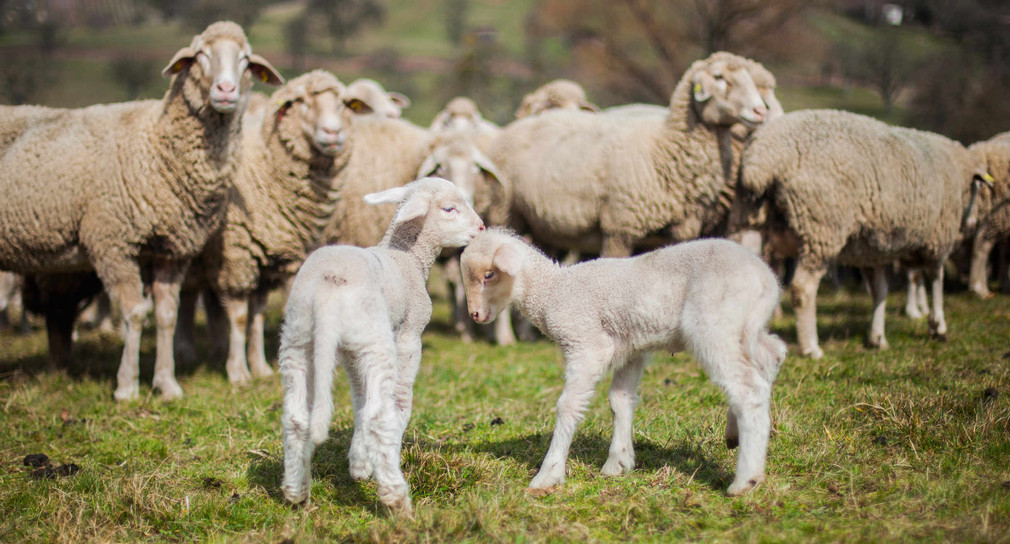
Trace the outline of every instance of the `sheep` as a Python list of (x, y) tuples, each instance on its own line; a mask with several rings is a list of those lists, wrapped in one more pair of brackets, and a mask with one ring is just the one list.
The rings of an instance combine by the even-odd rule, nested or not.
[(505, 177), (512, 191), (510, 224), (519, 230), (530, 233), (537, 244), (610, 256), (628, 256), (636, 247), (655, 243), (649, 237), (657, 234), (662, 242), (691, 239), (721, 231), (729, 212), (736, 166), (730, 127), (738, 122), (756, 126), (762, 123), (767, 110), (746, 68), (745, 59), (728, 53), (717, 53), (693, 64), (681, 79), (673, 93), (667, 117), (603, 115), (557, 109), (510, 123), (498, 138), (490, 156)]
[(462, 131), (470, 135), (473, 141), (484, 154), (488, 153), (501, 130), (499, 126), (483, 118), (476, 104), (472, 99), (465, 97), (454, 97), (434, 118), (428, 130), (435, 134)]
[[(460, 188), (467, 200), (488, 225), (503, 225), (507, 219), (507, 189), (496, 167), (484, 154), (474, 140), (476, 131), (464, 128), (457, 128), (436, 135), (431, 144), (431, 149), (418, 171), (418, 177), (437, 176), (450, 180)], [(465, 342), (473, 341), (472, 326), (465, 309), (465, 297), (459, 275), (458, 252), (447, 252), (439, 261), (447, 279), (454, 326)], [(510, 319), (504, 318), (496, 322), (494, 334), (496, 342), (502, 346), (516, 342)]]
[[(267, 294), (291, 277), (317, 240), (333, 212), (338, 195), (337, 176), (347, 163), (353, 146), (353, 128), (350, 110), (345, 106), (344, 85), (330, 72), (315, 70), (291, 80), (275, 92), (263, 110), (249, 113), (244, 120), (242, 150), (227, 208), (225, 226), (210, 239), (191, 273), (202, 275), (224, 306), (230, 326), (229, 349), (226, 367), (230, 383), (245, 384), (254, 376), (265, 376), (273, 373), (266, 359), (263, 340), (264, 312)], [(195, 305), (189, 300), (185, 305), (191, 313)], [(199, 291), (193, 289), (188, 295), (193, 299)]]
[(932, 308), (929, 321), (930, 335), (945, 339), (947, 332), (942, 306), (943, 263), (961, 237), (961, 229), (967, 226), (974, 194), (985, 170), (962, 145), (937, 134), (890, 126), (867, 117), (842, 111), (806, 110), (786, 114), (758, 130), (743, 153), (732, 230), (753, 210), (765, 206), (764, 229), (783, 232), (798, 239), (796, 270), (789, 290), (797, 318), (797, 334), (802, 356), (823, 357), (816, 331), (816, 291), (829, 264), (836, 263), (863, 267), (875, 301), (868, 346), (884, 349), (888, 346), (884, 333), (884, 304), (887, 291), (886, 266), (895, 260), (923, 268), (923, 272), (932, 282)]
[[(988, 267), (989, 255), (996, 243), (1010, 236), (1010, 132), (1004, 132), (984, 141), (973, 144), (968, 148), (985, 162), (988, 171), (994, 178), (991, 191), (980, 192), (978, 203), (978, 225), (972, 239), (971, 265), (969, 275), (969, 289), (980, 298), (989, 298), (993, 296), (988, 287)], [(1001, 283), (1007, 280), (1003, 277)]]
[(598, 112), (599, 108), (594, 104), (588, 101), (585, 91), (578, 83), (567, 79), (555, 79), (543, 85), (525, 96), (515, 114), (516, 119), (520, 119), (554, 109), (580, 110), (590, 112)]
[(19, 328), (21, 332), (27, 332), (30, 327), (26, 314), (23, 307), (22, 288), (23, 278), (21, 275), (0, 271), (0, 330), (12, 326), (9, 310), (14, 307), (19, 307), (21, 316)]
[(614, 433), (608, 458), (601, 473), (614, 477), (634, 469), (632, 423), (636, 394), (647, 351), (691, 351), (711, 380), (726, 392), (730, 404), (725, 435), (728, 448), (741, 447), (734, 480), (727, 492), (732, 496), (744, 494), (763, 480), (770, 427), (770, 388), (786, 355), (786, 344), (768, 332), (768, 324), (781, 292), (776, 278), (769, 268), (746, 248), (728, 240), (708, 239), (682, 243), (630, 258), (605, 258), (562, 267), (506, 230), (491, 228), (474, 238), (461, 255), (461, 267), (470, 314), (477, 323), (490, 321), (509, 302), (562, 349), (566, 364), (564, 389), (557, 403), (557, 420), (551, 444), (540, 469), (528, 487), (542, 490), (564, 482), (569, 445), (602, 375), (611, 367), (614, 372), (609, 398), (614, 420)]
[(410, 105), (409, 98), (400, 93), (385, 90), (377, 81), (367, 78), (360, 78), (347, 85), (346, 93), (349, 105), (356, 114), (373, 114), (380, 117), (397, 118), (401, 117), (402, 109)]
[[(284, 80), (265, 59), (252, 53), (242, 29), (233, 22), (215, 22), (176, 53), (162, 73), (172, 81), (163, 99), (95, 106), (63, 111), (24, 130), (0, 158), (0, 192), (6, 196), (0, 203), (0, 269), (37, 274), (96, 271), (103, 285), (122, 310), (126, 331), (123, 355), (117, 376), (116, 400), (125, 400), (138, 396), (140, 328), (150, 307), (143, 298), (143, 282), (152, 283), (157, 329), (157, 352), (153, 385), (167, 399), (183, 395), (174, 375), (173, 337), (179, 288), (188, 264), (222, 223), (227, 191), (238, 153), (242, 114), (251, 81), (248, 71), (265, 83), (276, 85)], [(55, 332), (69, 345), (71, 330)]]
[(310, 500), (311, 460), (314, 447), (326, 439), (333, 409), (331, 386), (336, 363), (340, 362), (349, 378), (355, 417), (354, 431), (349, 452), (350, 474), (355, 479), (375, 478), (380, 500), (395, 512), (410, 514), (411, 508), (408, 485), (399, 468), (402, 437), (410, 418), (413, 386), (421, 359), (421, 334), (430, 319), (432, 304), (425, 288), (429, 270), (442, 248), (464, 246), (485, 227), (455, 184), (441, 178), (424, 178), (409, 184), (364, 197), (369, 204), (401, 203), (382, 241), (377, 247), (327, 246), (312, 252), (294, 278), (281, 329), (280, 370), (285, 391), (282, 418), (284, 453), (283, 495), (295, 505)]

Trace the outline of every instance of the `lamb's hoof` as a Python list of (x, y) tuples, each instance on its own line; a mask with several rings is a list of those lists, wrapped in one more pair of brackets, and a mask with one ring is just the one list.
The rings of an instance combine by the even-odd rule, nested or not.
[(807, 357), (813, 359), (818, 359), (823, 358), (824, 354), (823, 350), (817, 346), (812, 347), (814, 348), (809, 348), (802, 351), (802, 356)]
[(162, 380), (156, 380), (153, 384), (153, 388), (159, 390), (163, 400), (172, 400), (180, 398), (183, 396), (183, 391), (175, 379), (164, 379)]
[(137, 398), (139, 395), (139, 386), (135, 384), (126, 386), (122, 386), (116, 389), (114, 396), (116, 400), (121, 402)]
[(764, 475), (762, 475), (743, 481), (737, 480), (728, 488), (727, 495), (736, 497), (745, 494), (760, 484), (764, 479)]
[(349, 466), (349, 473), (353, 480), (362, 481), (369, 479), (373, 473), (373, 468), (368, 462), (362, 462), (352, 461)]
[(536, 475), (530, 483), (528, 487), (531, 490), (543, 490), (554, 487), (563, 483), (564, 481), (564, 475), (557, 476), (545, 473), (542, 471)]
[(736, 449), (739, 445), (739, 437), (725, 437), (725, 441), (727, 449), (731, 450)]
[(400, 517), (413, 518), (413, 512), (411, 499), (407, 495), (396, 499), (389, 503), (385, 503), (387, 508), (389, 509), (390, 514)]
[(610, 457), (603, 466), (601, 470), (601, 473), (606, 476), (620, 476), (632, 472), (634, 468), (634, 459), (621, 459), (613, 457)]
[(294, 487), (282, 486), (282, 493), (286, 501), (295, 506), (308, 506), (310, 502), (310, 494), (308, 488), (300, 489), (292, 488)]
[(920, 311), (916, 309), (917, 310), (906, 309), (905, 312), (907, 317), (913, 320), (919, 320), (925, 317)]
[(944, 343), (948, 341), (948, 336), (946, 332), (940, 333), (935, 331), (931, 331), (930, 334), (931, 339)]

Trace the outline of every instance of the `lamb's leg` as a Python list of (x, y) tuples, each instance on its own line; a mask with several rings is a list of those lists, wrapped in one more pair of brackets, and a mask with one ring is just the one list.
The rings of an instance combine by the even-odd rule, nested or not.
[(726, 445), (728, 450), (736, 449), (739, 445), (739, 428), (737, 422), (736, 416), (731, 407), (727, 412), (727, 422), (724, 435)]
[(797, 321), (797, 336), (801, 354), (815, 359), (823, 357), (824, 353), (818, 345), (816, 321), (816, 296), (820, 281), (827, 269), (824, 265), (814, 266), (805, 263), (801, 260), (797, 265), (790, 287), (792, 302)]
[(181, 397), (184, 393), (175, 378), (174, 339), (180, 289), (188, 263), (173, 263), (161, 263), (155, 267), (152, 289), (155, 305), (155, 316), (157, 336), (155, 369), (152, 386), (160, 390), (163, 399), (172, 399)]
[(942, 341), (947, 341), (947, 329), (943, 307), (943, 263), (945, 259), (941, 259), (937, 264), (929, 265), (924, 268), (931, 282), (932, 310), (929, 319), (929, 327), (930, 335)]
[(182, 290), (180, 294), (180, 300), (174, 344), (176, 356), (180, 361), (195, 362), (197, 358), (195, 346), (195, 323), (196, 305), (199, 294), (196, 290)]
[(309, 419), (312, 397), (310, 393), (309, 366), (310, 357), (303, 346), (296, 346), (285, 350), (281, 357), (282, 362), (280, 366), (285, 394), (283, 407), (282, 430), (284, 453), (284, 473), (282, 483), (282, 491), (286, 499), (295, 504), (309, 501), (311, 488), (311, 460), (315, 444), (310, 440)]
[[(729, 398), (730, 410), (734, 413), (739, 432), (739, 451), (735, 477), (727, 492), (730, 496), (737, 496), (745, 493), (764, 480), (767, 449), (770, 430), (770, 404), (771, 384), (758, 372), (748, 368), (741, 371), (741, 379), (724, 386)], [(741, 360), (740, 365), (746, 364)]]
[(609, 393), (609, 399), (614, 421), (614, 430), (608, 458), (602, 469), (603, 475), (614, 476), (629, 473), (635, 468), (635, 458), (633, 442), (633, 422), (634, 410), (637, 398), (637, 391), (644, 366), (644, 354), (631, 355), (623, 366), (615, 370)]
[(579, 353), (566, 353), (566, 382), (562, 393), (557, 403), (557, 419), (552, 441), (539, 471), (529, 484), (530, 489), (544, 489), (563, 483), (566, 475), (566, 461), (574, 433), (594, 393), (595, 388), (614, 352), (611, 346), (605, 353), (590, 351)]
[(990, 298), (994, 296), (988, 287), (988, 281), (989, 271), (988, 264), (990, 254), (995, 244), (995, 241), (987, 237), (983, 228), (979, 228), (976, 234), (972, 248), (971, 262), (969, 276), (969, 289), (977, 296), (984, 299)]
[(343, 366), (349, 382), (354, 416), (354, 428), (348, 453), (349, 461), (349, 473), (354, 480), (364, 480), (370, 478), (374, 471), (374, 465), (365, 445), (365, 437), (368, 433), (367, 426), (369, 422), (363, 418), (363, 409), (365, 393), (362, 376), (356, 364), (348, 364), (349, 358)]
[(400, 337), (397, 342), (397, 357), (396, 386), (394, 399), (401, 438), (409, 422), (412, 409), (413, 388), (419, 368), (422, 354), (422, 344), (419, 336), (406, 334)]
[(248, 344), (247, 353), (250, 368), (253, 376), (258, 377), (272, 376), (273, 371), (267, 361), (265, 352), (264, 337), (264, 317), (267, 301), (267, 293), (258, 291), (251, 294), (249, 301), (249, 311), (250, 317), (247, 334), (247, 340)]
[(246, 335), (248, 320), (249, 299), (244, 296), (227, 296), (222, 298), (228, 318), (230, 327), (229, 336), (229, 348), (226, 368), (229, 380), (233, 384), (239, 385), (249, 383), (252, 379), (246, 359)]
[(144, 297), (139, 267), (135, 261), (121, 259), (116, 262), (116, 266), (97, 266), (104, 285), (120, 309), (124, 322), (125, 329), (123, 354), (117, 374), (117, 388), (114, 394), (115, 399), (120, 401), (134, 398), (139, 395), (139, 354), (142, 328), (144, 320), (151, 308), (149, 300)]
[(451, 313), (453, 320), (453, 326), (464, 343), (472, 343), (474, 339), (473, 330), (473, 323), (468, 314), (461, 273), (457, 257), (449, 258), (442, 268), (447, 281), (447, 285), (451, 306)]
[(885, 266), (878, 266), (871, 269), (867, 268), (863, 270), (865, 277), (870, 278), (870, 285), (873, 298), (873, 308), (871, 326), (868, 341), (869, 346), (883, 350), (889, 348), (884, 332), (886, 299), (888, 291), (888, 284)]
[(510, 307), (505, 307), (499, 314), (495, 321), (494, 328), (495, 341), (499, 345), (511, 345), (516, 343), (516, 336), (512, 326), (511, 310)]
[(396, 401), (389, 393), (397, 387), (394, 372), (396, 357), (392, 350), (375, 350), (360, 357), (358, 367), (362, 372), (362, 379), (365, 392), (361, 419), (366, 422), (365, 447), (374, 464), (374, 475), (380, 500), (394, 512), (409, 515), (412, 509), (409, 494), (409, 488), (400, 468), (400, 456), (402, 444), (402, 429)]

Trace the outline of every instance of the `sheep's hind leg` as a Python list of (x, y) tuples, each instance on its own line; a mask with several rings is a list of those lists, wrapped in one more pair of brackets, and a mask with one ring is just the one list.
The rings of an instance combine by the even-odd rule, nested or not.
[(373, 475), (374, 467), (365, 445), (365, 437), (369, 421), (363, 419), (364, 392), (363, 380), (355, 363), (347, 364), (351, 361), (346, 358), (343, 366), (349, 382), (354, 415), (354, 428), (348, 453), (349, 463), (349, 473), (354, 480), (364, 480), (369, 478)]
[(150, 303), (143, 295), (143, 287), (139, 267), (136, 262), (125, 259), (117, 260), (109, 258), (116, 266), (102, 266), (102, 263), (95, 264), (103, 283), (115, 302), (119, 305), (125, 329), (123, 354), (117, 374), (117, 388), (114, 394), (116, 400), (121, 401), (136, 398), (139, 394), (139, 354), (142, 328), (144, 320), (150, 309)]
[(735, 477), (727, 492), (730, 496), (742, 495), (762, 482), (765, 476), (765, 468), (770, 426), (770, 401), (771, 385), (757, 372), (750, 368), (742, 369), (743, 376), (724, 386), (729, 398), (730, 409), (734, 415), (739, 432), (739, 451)]
[(303, 350), (292, 349), (282, 370), (285, 393), (284, 402), (284, 413), (282, 419), (282, 431), (284, 450), (284, 472), (282, 484), (282, 491), (286, 499), (293, 504), (306, 503), (310, 500), (311, 480), (311, 461), (314, 448), (314, 444), (310, 438), (309, 423), (309, 408), (312, 400), (308, 388), (307, 359)]
[(267, 292), (254, 292), (249, 299), (249, 323), (247, 333), (247, 356), (251, 372), (254, 377), (264, 377), (272, 375), (273, 371), (267, 361), (265, 352), (264, 337), (264, 316), (267, 300)]
[(594, 393), (595, 388), (613, 354), (613, 348), (609, 347), (606, 353), (591, 352), (585, 353), (566, 353), (566, 383), (557, 404), (557, 416), (555, 428), (550, 446), (539, 471), (529, 484), (530, 489), (544, 489), (563, 483), (566, 475), (566, 463), (570, 446), (577, 426), (584, 416), (585, 411)]
[(633, 419), (637, 393), (644, 365), (644, 354), (634, 354), (628, 358), (624, 366), (615, 370), (609, 394), (609, 399), (614, 421), (614, 431), (608, 458), (601, 471), (603, 475), (614, 476), (629, 473), (635, 468), (635, 458), (633, 442)]
[(797, 335), (802, 355), (817, 359), (823, 357), (824, 353), (818, 344), (816, 316), (816, 297), (820, 281), (826, 271), (826, 267), (822, 266), (813, 267), (801, 260), (796, 267), (790, 287), (790, 291), (797, 322)]
[(942, 341), (947, 341), (947, 329), (943, 307), (943, 264), (945, 258), (939, 260), (939, 263), (926, 267), (927, 276), (931, 281), (931, 292), (933, 307), (929, 319), (929, 330), (931, 336)]
[(153, 293), (155, 304), (155, 318), (157, 330), (156, 359), (152, 386), (160, 391), (163, 399), (175, 399), (183, 396), (183, 392), (175, 378), (174, 341), (176, 321), (178, 313), (180, 287), (185, 275), (188, 263), (162, 263), (154, 269)]
[(402, 444), (401, 426), (395, 399), (388, 393), (396, 387), (396, 380), (394, 374), (395, 356), (392, 350), (380, 350), (382, 351), (365, 354), (359, 360), (365, 394), (362, 405), (362, 420), (366, 423), (364, 436), (366, 453), (374, 463), (374, 475), (380, 500), (394, 512), (409, 515), (412, 509), (409, 493), (409, 487), (400, 468), (400, 456)]
[(248, 384), (252, 379), (246, 358), (246, 334), (248, 326), (249, 299), (245, 297), (222, 296), (229, 323), (229, 342), (228, 357), (226, 363), (226, 370), (230, 383), (237, 385)]
[(882, 350), (886, 350), (889, 346), (885, 336), (885, 324), (886, 299), (888, 291), (888, 284), (885, 266), (877, 266), (863, 269), (864, 276), (869, 279), (873, 301), (873, 308), (871, 326), (868, 338), (868, 346)]

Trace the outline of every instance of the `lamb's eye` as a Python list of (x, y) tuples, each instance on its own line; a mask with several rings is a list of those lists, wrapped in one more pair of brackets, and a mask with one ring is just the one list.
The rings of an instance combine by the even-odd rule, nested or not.
[(457, 211), (457, 207), (449, 205), (451, 206), (446, 206), (441, 208), (443, 212), (450, 213)]
[(484, 273), (484, 280), (490, 280), (494, 278), (495, 274), (494, 270), (490, 270)]

